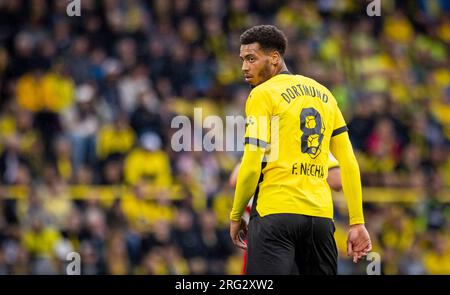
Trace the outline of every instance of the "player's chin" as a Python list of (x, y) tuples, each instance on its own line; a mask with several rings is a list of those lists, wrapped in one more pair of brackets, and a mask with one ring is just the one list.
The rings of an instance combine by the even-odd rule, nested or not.
[(259, 83), (253, 78), (245, 78), (245, 81), (250, 85), (253, 87), (257, 86)]

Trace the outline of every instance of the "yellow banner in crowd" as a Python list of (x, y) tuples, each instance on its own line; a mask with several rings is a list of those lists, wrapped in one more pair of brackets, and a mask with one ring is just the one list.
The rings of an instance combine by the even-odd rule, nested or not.
[[(365, 187), (363, 190), (363, 201), (375, 203), (390, 202), (413, 203), (424, 201), (427, 197), (426, 192), (422, 190), (411, 188), (372, 187)], [(93, 198), (105, 200), (110, 200), (121, 197), (127, 194), (135, 192), (136, 187), (121, 185), (114, 186), (108, 185), (74, 185), (67, 187), (68, 191), (67, 195), (76, 200), (81, 200)], [(153, 199), (163, 195), (172, 200), (178, 200), (183, 197), (181, 185), (174, 185), (168, 188), (163, 188), (150, 185), (139, 186), (141, 195), (146, 199)], [(30, 191), (30, 187), (26, 186), (16, 186), (4, 186), (0, 187), (0, 197), (10, 199), (22, 199), (26, 198)], [(450, 203), (450, 186), (440, 190), (436, 195), (436, 199), (444, 203)], [(333, 192), (333, 201), (338, 204), (345, 203), (345, 198), (343, 192)]]

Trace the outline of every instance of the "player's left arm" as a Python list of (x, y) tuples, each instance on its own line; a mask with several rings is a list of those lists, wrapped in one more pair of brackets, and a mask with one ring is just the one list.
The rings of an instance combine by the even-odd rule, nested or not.
[(246, 249), (246, 246), (239, 239), (238, 233), (243, 226), (241, 222), (241, 218), (249, 201), (255, 192), (258, 185), (259, 179), (261, 174), (262, 164), (267, 146), (270, 140), (270, 120), (272, 113), (272, 107), (270, 98), (254, 89), (247, 100), (246, 109), (247, 122), (246, 127), (244, 152), (237, 177), (235, 193), (232, 210), (230, 214), (230, 236), (236, 246)]
[(245, 141), (244, 152), (237, 177), (235, 194), (233, 206), (230, 216), (231, 221), (239, 221), (243, 213), (248, 202), (256, 190), (261, 172), (262, 163), (266, 149), (270, 141), (270, 123), (273, 109), (271, 99), (264, 91), (254, 88), (247, 99), (245, 111), (247, 119), (246, 120)]
[(230, 219), (233, 221), (239, 221), (249, 201), (255, 192), (257, 187), (261, 172), (261, 164), (264, 156), (265, 150), (264, 148), (252, 146), (247, 144), (244, 149), (244, 154), (239, 169), (236, 185), (235, 195), (233, 204), (233, 208), (230, 215)]

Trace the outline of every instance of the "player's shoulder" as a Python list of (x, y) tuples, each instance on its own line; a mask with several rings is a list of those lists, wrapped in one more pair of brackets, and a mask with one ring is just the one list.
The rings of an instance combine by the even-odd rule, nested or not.
[(247, 103), (251, 101), (256, 101), (260, 102), (269, 98), (270, 98), (269, 92), (270, 88), (270, 86), (266, 83), (267, 81), (265, 82), (260, 84), (255, 87), (252, 88), (249, 94), (247, 101)]
[(270, 89), (270, 83), (267, 83), (270, 81), (266, 81), (252, 88), (250, 92), (250, 96), (262, 95)]

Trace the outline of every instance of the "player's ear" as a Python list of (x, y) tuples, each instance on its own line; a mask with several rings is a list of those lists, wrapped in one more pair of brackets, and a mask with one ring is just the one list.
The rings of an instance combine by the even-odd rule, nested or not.
[(281, 57), (278, 51), (274, 50), (275, 51), (272, 51), (270, 58), (271, 65), (275, 66), (275, 65), (279, 64)]

